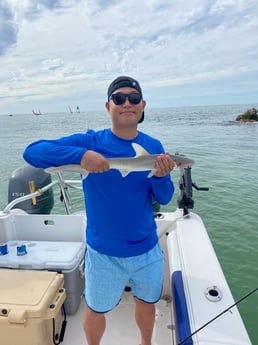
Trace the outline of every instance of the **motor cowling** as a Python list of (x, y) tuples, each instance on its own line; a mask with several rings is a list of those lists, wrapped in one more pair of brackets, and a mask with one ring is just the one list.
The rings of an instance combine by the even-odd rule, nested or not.
[[(37, 190), (44, 187), (52, 182), (51, 175), (47, 173), (42, 169), (33, 167), (28, 165), (25, 165), (14, 170), (9, 180), (8, 191), (8, 201), (9, 203), (15, 199), (22, 196), (32, 193), (33, 189)], [(21, 209), (30, 214), (50, 214), (51, 211), (54, 205), (54, 197), (52, 188), (51, 188), (42, 194), (33, 199), (31, 199), (21, 202), (13, 207)]]

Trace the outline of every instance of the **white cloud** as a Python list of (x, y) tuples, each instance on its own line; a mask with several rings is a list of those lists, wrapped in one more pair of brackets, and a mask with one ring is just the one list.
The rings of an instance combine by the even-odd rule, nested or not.
[(215, 103), (232, 103), (232, 95), (241, 102), (248, 102), (257, 94), (258, 50), (257, 22), (258, 4), (256, 0), (194, 0), (190, 3), (185, 0), (178, 1), (162, 0), (129, 1), (91, 0), (3, 0), (0, 6), (0, 61), (1, 65), (0, 86), (0, 113), (19, 112), (29, 112), (34, 106), (49, 111), (61, 111), (71, 102), (79, 103), (81, 109), (102, 108), (105, 101), (106, 90), (112, 79), (121, 74), (131, 75), (139, 80), (143, 87), (144, 95), (152, 97), (147, 102), (151, 105), (174, 105), (179, 99), (181, 104), (189, 105), (190, 100), (197, 104), (205, 103), (212, 98)]

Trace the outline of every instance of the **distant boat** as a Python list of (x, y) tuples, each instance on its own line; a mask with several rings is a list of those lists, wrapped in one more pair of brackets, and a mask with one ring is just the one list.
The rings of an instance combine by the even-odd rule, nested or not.
[[(69, 105), (68, 107), (68, 111), (69, 109), (70, 114), (73, 114), (73, 110), (72, 109)], [(76, 113), (80, 113), (80, 109), (78, 105), (76, 108)]]
[(41, 111), (39, 109), (36, 113), (36, 110), (35, 112), (33, 108), (32, 113), (35, 115), (42, 115)]

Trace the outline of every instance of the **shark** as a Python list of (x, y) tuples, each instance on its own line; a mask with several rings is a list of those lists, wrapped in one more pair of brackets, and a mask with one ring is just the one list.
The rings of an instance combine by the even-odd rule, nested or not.
[[(128, 157), (124, 158), (120, 157), (111, 158), (107, 158), (109, 165), (110, 169), (115, 169), (119, 171), (123, 177), (126, 177), (129, 173), (134, 172), (138, 172), (149, 171), (148, 178), (152, 177), (156, 172), (156, 161), (158, 154), (151, 154), (145, 150), (142, 146), (136, 143), (131, 143), (136, 153), (134, 157)], [(50, 167), (45, 169), (45, 172), (50, 173), (61, 172), (63, 171), (80, 173), (83, 179), (87, 178), (90, 172), (83, 168), (78, 164), (62, 165), (64, 166)], [(171, 159), (175, 162), (178, 167), (182, 168), (186, 167), (190, 167), (194, 164), (194, 160), (183, 155), (177, 153), (173, 155), (170, 155)]]

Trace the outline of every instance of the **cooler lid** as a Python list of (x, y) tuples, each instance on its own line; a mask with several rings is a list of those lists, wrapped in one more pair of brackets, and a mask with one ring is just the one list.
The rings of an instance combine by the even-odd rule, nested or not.
[(7, 316), (9, 322), (24, 323), (26, 319), (31, 318), (45, 317), (49, 307), (56, 295), (63, 285), (63, 275), (56, 272), (40, 271), (12, 270), (14, 269), (0, 269), (0, 275), (1, 279), (0, 284), (0, 316)]
[[(86, 244), (82, 242), (71, 242), (39, 241), (7, 241), (8, 253), (5, 255), (0, 255), (0, 267), (28, 269), (44, 269), (60, 271), (73, 269), (78, 266), (85, 254)], [(22, 243), (26, 246), (26, 255), (17, 256), (17, 245)]]

